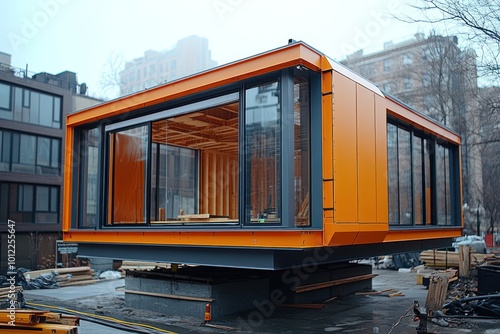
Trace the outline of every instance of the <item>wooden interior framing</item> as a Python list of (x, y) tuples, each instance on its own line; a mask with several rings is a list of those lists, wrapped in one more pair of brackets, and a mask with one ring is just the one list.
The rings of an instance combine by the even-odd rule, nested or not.
[[(199, 173), (199, 214), (206, 214), (217, 216), (219, 221), (223, 217), (233, 220), (238, 219), (238, 147), (239, 143), (238, 128), (238, 114), (239, 102), (215, 107), (173, 117), (164, 120), (153, 122), (152, 129), (152, 138), (154, 142), (200, 150)], [(197, 214), (193, 212), (187, 214)]]

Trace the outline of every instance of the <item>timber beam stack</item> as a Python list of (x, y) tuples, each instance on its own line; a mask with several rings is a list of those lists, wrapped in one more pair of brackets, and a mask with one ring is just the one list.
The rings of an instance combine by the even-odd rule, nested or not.
[(39, 333), (62, 334), (78, 334), (79, 317), (46, 311), (16, 309), (15, 312), (5, 309), (0, 310), (0, 333), (4, 334), (19, 333), (17, 334), (34, 332)]
[[(420, 253), (420, 261), (424, 263), (426, 267), (445, 268), (455, 267), (456, 268), (460, 267), (460, 263), (464, 261), (460, 261), (460, 253), (458, 252), (441, 251), (433, 250), (428, 250)], [(470, 266), (474, 267), (478, 266), (482, 264), (488, 259), (492, 258), (494, 255), (490, 254), (470, 253)]]
[(18, 286), (15, 286), (15, 292), (12, 291), (10, 287), (8, 287), (0, 288), (0, 301), (2, 301), (6, 299), (8, 299), (8, 295), (13, 293), (16, 294), (20, 289), (22, 292), (22, 287)]
[(73, 286), (77, 286), (93, 284), (99, 281), (94, 270), (87, 266), (83, 267), (57, 268), (25, 272), (24, 276), (30, 275), (30, 279), (34, 279), (40, 275), (49, 274), (53, 271), (57, 273), (56, 280), (60, 287)]

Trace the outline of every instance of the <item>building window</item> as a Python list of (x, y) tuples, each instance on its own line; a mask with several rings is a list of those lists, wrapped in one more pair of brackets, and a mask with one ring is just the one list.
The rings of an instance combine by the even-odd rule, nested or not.
[(1, 83), (0, 84), (0, 109), (11, 110), (11, 87), (8, 85)]
[[(246, 90), (245, 99), (246, 103), (245, 110), (245, 132), (246, 160), (246, 213), (250, 223), (280, 223), (281, 215), (281, 193), (280, 189), (281, 181), (281, 163), (280, 159), (281, 153), (281, 112), (279, 102), (279, 85), (277, 81), (251, 88)], [(263, 96), (267, 96), (263, 104)]]
[(431, 85), (431, 75), (427, 73), (423, 75), (422, 80), (422, 85), (425, 87), (430, 87)]
[(0, 84), (0, 119), (5, 119), (32, 124), (54, 128), (61, 128), (61, 98), (57, 96), (36, 92), (25, 88), (17, 87), (12, 87), (6, 84)]
[(2, 130), (0, 133), (0, 170), (5, 171), (34, 174), (60, 175), (60, 140), (58, 139)]
[(1, 193), (0, 200), (1, 215), (20, 223), (34, 223), (55, 224), (59, 223), (59, 186), (27, 184), (7, 183), (0, 183), (0, 189)]
[(389, 72), (391, 69), (391, 61), (390, 59), (387, 59), (383, 60), (383, 66), (384, 72)]
[(404, 86), (405, 90), (409, 90), (413, 88), (413, 84), (412, 79), (407, 77), (408, 78), (404, 78)]
[(396, 226), (442, 225), (453, 226), (460, 225), (460, 206), (458, 192), (458, 187), (452, 187), (453, 182), (459, 183), (457, 179), (452, 182), (452, 175), (458, 175), (459, 164), (457, 156), (458, 148), (438, 143), (428, 135), (416, 133), (412, 128), (388, 122), (387, 128), (388, 162), (389, 224)]
[(367, 64), (361, 65), (359, 68), (361, 76), (362, 75), (368, 78), (371, 78), (374, 74), (375, 76), (375, 67), (373, 63), (369, 63), (371, 64)]
[(403, 65), (411, 65), (413, 62), (413, 58), (411, 54), (406, 54), (404, 55), (403, 56)]

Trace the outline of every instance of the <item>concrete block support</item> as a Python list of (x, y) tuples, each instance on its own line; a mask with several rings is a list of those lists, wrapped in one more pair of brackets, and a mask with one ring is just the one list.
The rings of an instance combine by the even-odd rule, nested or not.
[[(257, 309), (265, 305), (285, 303), (289, 304), (298, 303), (322, 302), (332, 297), (346, 295), (373, 287), (371, 279), (332, 286), (300, 293), (295, 292), (295, 288), (312, 284), (329, 282), (341, 279), (371, 274), (372, 266), (349, 263), (341, 263), (333, 265), (297, 268), (292, 270), (272, 271), (232, 271), (224, 269), (198, 267), (195, 271), (191, 268), (184, 272), (180, 271), (176, 274), (155, 274), (127, 275), (125, 282), (125, 301), (127, 307), (148, 310), (169, 315), (192, 316), (203, 321), (205, 308), (208, 299), (211, 305), (212, 319), (223, 316)], [(159, 293), (163, 296), (154, 296)]]

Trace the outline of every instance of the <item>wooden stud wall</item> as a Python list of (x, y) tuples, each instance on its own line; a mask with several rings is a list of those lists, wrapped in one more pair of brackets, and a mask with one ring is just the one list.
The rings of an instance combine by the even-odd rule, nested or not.
[(231, 219), (238, 219), (238, 156), (210, 151), (201, 151), (200, 186), (200, 213), (208, 213), (212, 215), (227, 216)]

